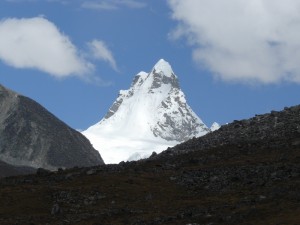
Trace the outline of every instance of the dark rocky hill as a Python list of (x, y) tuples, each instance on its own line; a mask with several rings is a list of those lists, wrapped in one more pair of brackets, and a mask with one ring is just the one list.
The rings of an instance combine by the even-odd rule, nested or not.
[(287, 107), (281, 111), (273, 111), (269, 113), (261, 115), (256, 115), (254, 118), (237, 121), (237, 120), (229, 124), (223, 126), (218, 130), (203, 137), (191, 139), (188, 141), (169, 149), (170, 150), (163, 153), (166, 154), (179, 154), (185, 152), (229, 145), (233, 145), (242, 148), (248, 147), (263, 148), (280, 148), (296, 146), (300, 146), (300, 105), (292, 107)]
[(299, 224), (300, 218), (300, 162), (299, 129), (300, 105), (278, 112), (257, 116), (249, 120), (237, 121), (222, 127), (220, 131), (213, 132), (201, 138), (191, 140), (166, 151), (159, 155), (153, 154), (150, 159), (127, 163), (122, 162), (118, 165), (105, 165), (87, 168), (74, 168), (50, 173), (44, 170), (38, 170), (36, 175), (4, 178), (0, 180), (0, 224), (95, 224), (103, 225), (114, 224), (151, 225), (158, 224), (203, 225), (227, 224), (240, 225), (272, 225), (276, 224), (293, 225)]
[(76, 166), (90, 166), (104, 164), (100, 154), (92, 146), (88, 140), (79, 132), (71, 128), (57, 118), (38, 103), (28, 98), (18, 94), (0, 85), (0, 160), (15, 166), (27, 166), (36, 168), (40, 167), (53, 170), (60, 167), (64, 168), (68, 168)]
[(14, 166), (11, 165), (4, 162), (0, 161), (0, 178), (4, 177), (20, 175), (32, 174), (36, 172), (36, 169), (30, 167)]

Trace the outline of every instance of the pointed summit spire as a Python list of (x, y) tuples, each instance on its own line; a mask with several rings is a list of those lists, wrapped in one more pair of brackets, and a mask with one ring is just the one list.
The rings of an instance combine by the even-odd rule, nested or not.
[(174, 73), (171, 66), (168, 62), (163, 59), (160, 59), (155, 65), (153, 69), (157, 73), (158, 73), (162, 72), (165, 76), (170, 77), (173, 73), (174, 75)]
[(154, 78), (153, 79), (152, 85), (150, 89), (152, 90), (158, 88), (159, 88), (164, 84), (170, 84), (172, 87), (180, 89), (179, 88), (179, 84), (178, 79), (174, 72), (173, 71), (171, 66), (168, 62), (163, 59), (160, 59), (155, 65), (152, 70), (150, 74), (150, 77)]
[(99, 149), (106, 163), (118, 163), (122, 161), (137, 159), (150, 156), (154, 150), (158, 153), (167, 148), (194, 137), (201, 136), (211, 131), (193, 111), (188, 104), (184, 94), (180, 88), (179, 82), (172, 69), (169, 63), (162, 59), (156, 63), (150, 73), (141, 72), (135, 77), (131, 86), (128, 90), (122, 91), (109, 110), (106, 116), (101, 121), (85, 130), (82, 134), (86, 135), (97, 149)]

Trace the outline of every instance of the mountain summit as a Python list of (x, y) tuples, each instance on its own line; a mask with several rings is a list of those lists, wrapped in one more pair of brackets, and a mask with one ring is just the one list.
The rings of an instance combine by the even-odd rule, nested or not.
[(135, 76), (130, 88), (127, 90), (121, 90), (118, 97), (102, 120), (82, 133), (89, 139), (96, 149), (101, 150), (101, 155), (106, 163), (117, 163), (123, 160), (132, 160), (148, 156), (154, 151), (160, 152), (166, 148), (187, 140), (195, 136), (201, 136), (211, 131), (194, 112), (187, 103), (184, 93), (181, 91), (178, 80), (169, 63), (162, 59), (157, 62), (150, 73), (140, 72)]

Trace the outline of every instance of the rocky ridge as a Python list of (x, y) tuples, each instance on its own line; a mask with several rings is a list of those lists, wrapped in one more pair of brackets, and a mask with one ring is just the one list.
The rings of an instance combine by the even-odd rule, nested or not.
[(166, 154), (179, 154), (185, 152), (196, 150), (200, 150), (229, 145), (245, 147), (246, 146), (260, 148), (280, 148), (296, 146), (300, 146), (300, 105), (288, 107), (281, 111), (273, 111), (269, 113), (258, 115), (250, 119), (240, 120), (236, 120), (229, 124), (221, 126), (221, 128), (202, 137), (190, 139), (190, 140), (174, 147), (163, 153)]

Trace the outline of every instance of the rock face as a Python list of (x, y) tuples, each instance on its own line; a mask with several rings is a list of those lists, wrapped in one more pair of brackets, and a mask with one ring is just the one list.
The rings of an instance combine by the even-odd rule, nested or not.
[(40, 167), (53, 170), (60, 167), (65, 168), (77, 166), (90, 166), (104, 163), (99, 153), (93, 148), (88, 140), (82, 134), (71, 128), (61, 121), (36, 102), (26, 97), (20, 95), (0, 85), (0, 160), (15, 166), (27, 166), (36, 168)]
[(137, 159), (141, 156), (149, 156), (154, 150), (159, 152), (169, 147), (194, 137), (199, 137), (211, 131), (194, 112), (187, 103), (184, 93), (181, 91), (177, 77), (174, 73), (169, 63), (161, 59), (153, 68), (150, 73), (141, 72), (135, 76), (130, 88), (127, 90), (122, 90), (104, 118), (98, 123), (92, 126), (82, 133), (90, 139), (96, 149), (101, 147), (101, 154), (106, 162), (111, 163), (115, 163), (129, 159)]

